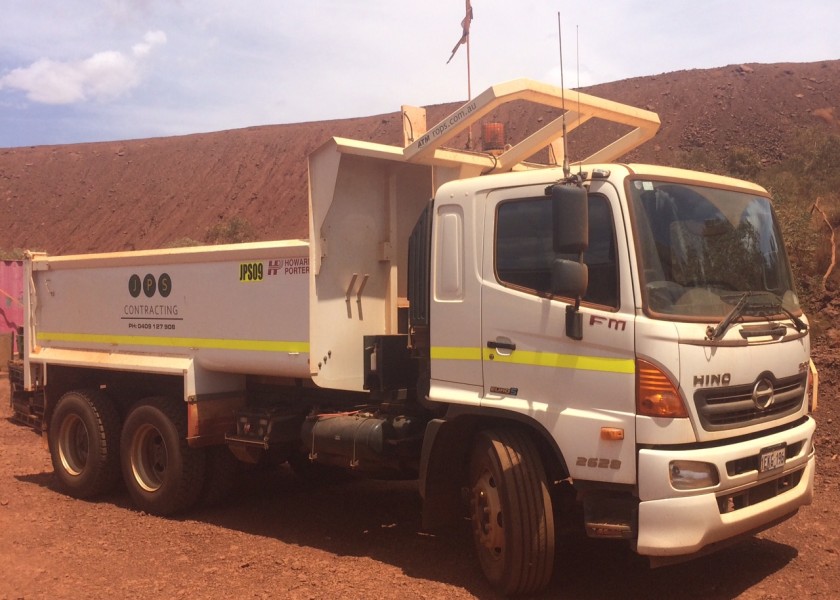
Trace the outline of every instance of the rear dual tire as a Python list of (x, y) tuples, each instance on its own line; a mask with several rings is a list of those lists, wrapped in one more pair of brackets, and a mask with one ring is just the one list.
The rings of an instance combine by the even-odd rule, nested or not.
[(70, 496), (82, 499), (94, 498), (112, 490), (118, 482), (120, 474), (118, 441), (120, 434), (120, 417), (114, 406), (101, 390), (75, 390), (66, 393), (60, 398), (50, 420), (48, 443), (56, 481), (60, 490)]
[(129, 493), (138, 509), (150, 514), (165, 516), (185, 510), (195, 504), (202, 492), (205, 474), (205, 453), (203, 449), (190, 448), (186, 440), (186, 416), (183, 403), (160, 397), (145, 399), (133, 407), (126, 417), (122, 430), (120, 450), (123, 478)]

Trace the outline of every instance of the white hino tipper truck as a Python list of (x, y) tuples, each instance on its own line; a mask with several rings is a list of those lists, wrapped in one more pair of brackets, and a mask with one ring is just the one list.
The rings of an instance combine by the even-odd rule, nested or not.
[[(660, 565), (702, 553), (785, 520), (812, 500), (815, 460), (812, 380), (808, 325), (799, 305), (779, 228), (766, 190), (745, 181), (679, 169), (613, 162), (656, 134), (660, 121), (654, 113), (525, 79), (492, 87), (428, 129), (422, 110), (404, 107), (405, 144), (401, 147), (333, 137), (309, 157), (309, 240), (53, 257), (31, 252), (25, 263), (25, 325), (11, 375), (13, 410), (46, 436), (59, 486), (72, 497), (93, 497), (123, 480), (136, 506), (149, 513), (169, 515), (228, 488), (231, 462), (286, 461), (302, 472), (343, 468), (375, 477), (418, 478), (425, 528), (444, 527), (469, 516), (481, 567), (502, 593), (531, 593), (547, 585), (554, 567), (556, 526), (569, 512), (580, 516), (588, 536), (625, 539), (634, 550)], [(510, 101), (545, 107), (538, 129), (513, 144), (496, 143), (487, 151), (454, 150), (445, 145)], [(570, 165), (563, 138), (591, 120), (617, 132), (611, 144)]]

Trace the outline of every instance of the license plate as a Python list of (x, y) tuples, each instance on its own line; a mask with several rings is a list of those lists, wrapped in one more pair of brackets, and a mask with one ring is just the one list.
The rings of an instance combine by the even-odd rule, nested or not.
[(777, 470), (783, 468), (786, 460), (786, 450), (785, 446), (778, 446), (762, 450), (759, 456), (759, 473), (765, 473)]

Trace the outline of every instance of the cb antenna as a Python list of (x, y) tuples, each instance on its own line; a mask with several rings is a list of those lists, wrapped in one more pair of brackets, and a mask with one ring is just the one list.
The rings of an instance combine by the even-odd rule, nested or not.
[(569, 166), (568, 155), (566, 120), (565, 92), (563, 58), (562, 31), (560, 11), (557, 12), (558, 23), (558, 35), (561, 82), (561, 107), (563, 111), (562, 120), (562, 127), (563, 167), (564, 176), (568, 179), (571, 175), (571, 171)]
[[(576, 25), (576, 68), (577, 82), (576, 86), (577, 108), (577, 112), (576, 119), (580, 125), (579, 120), (581, 116), (580, 103), (580, 63), (579, 58), (580, 54), (579, 43), (579, 25)], [(582, 164), (578, 162), (579, 177), (582, 171)]]

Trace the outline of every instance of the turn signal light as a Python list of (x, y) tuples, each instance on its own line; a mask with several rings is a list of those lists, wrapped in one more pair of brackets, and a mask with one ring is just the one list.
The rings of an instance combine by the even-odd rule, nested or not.
[(619, 441), (624, 439), (624, 428), (602, 427), (600, 431), (600, 439), (608, 441)]
[(636, 364), (636, 401), (637, 415), (665, 418), (687, 418), (688, 414), (679, 392), (665, 373), (654, 365), (643, 360), (637, 359)]

